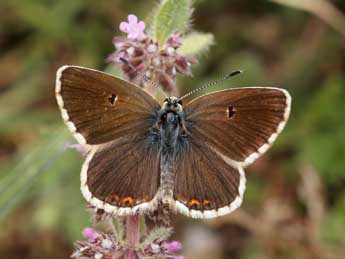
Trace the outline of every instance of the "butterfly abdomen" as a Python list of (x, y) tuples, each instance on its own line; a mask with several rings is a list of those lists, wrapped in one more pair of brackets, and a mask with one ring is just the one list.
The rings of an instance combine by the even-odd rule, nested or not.
[(161, 157), (160, 170), (161, 168), (160, 183), (161, 197), (163, 204), (170, 204), (170, 203), (173, 198), (174, 177), (173, 168), (173, 164), (174, 156), (170, 154), (166, 153), (162, 153)]

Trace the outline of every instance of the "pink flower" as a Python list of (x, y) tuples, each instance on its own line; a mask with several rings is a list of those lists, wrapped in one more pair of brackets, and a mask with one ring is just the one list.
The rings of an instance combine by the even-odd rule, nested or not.
[(93, 228), (91, 228), (87, 227), (89, 228), (84, 228), (83, 233), (83, 235), (87, 238), (89, 242), (95, 242), (95, 241), (99, 235)]
[(168, 37), (167, 44), (172, 46), (172, 47), (177, 49), (178, 48), (182, 46), (182, 34), (178, 32), (173, 33), (169, 38)]
[(145, 29), (145, 24), (143, 21), (139, 21), (138, 23), (138, 19), (135, 15), (131, 14), (132, 15), (128, 15), (128, 23), (126, 22), (121, 22), (119, 27), (121, 31), (127, 33), (127, 38), (135, 40), (135, 39), (140, 40), (142, 40), (146, 38), (146, 35), (144, 31)]
[(170, 252), (175, 252), (181, 250), (182, 246), (180, 242), (176, 241), (171, 241), (173, 242), (169, 242), (165, 244), (165, 248)]
[(66, 149), (74, 149), (81, 154), (83, 154), (87, 151), (87, 147), (84, 145), (80, 144), (76, 144), (66, 143), (65, 148)]

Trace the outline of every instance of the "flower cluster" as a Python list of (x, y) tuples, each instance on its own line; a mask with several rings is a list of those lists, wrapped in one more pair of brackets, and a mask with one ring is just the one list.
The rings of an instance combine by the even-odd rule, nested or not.
[[(141, 85), (145, 85), (144, 75), (151, 78), (152, 81), (161, 84), (161, 85), (165, 91), (170, 93), (176, 90), (175, 82), (177, 73), (190, 76), (191, 74), (191, 65), (197, 62), (196, 58), (183, 56), (177, 53), (177, 49), (182, 46), (182, 35), (178, 32), (173, 33), (167, 40), (163, 46), (159, 46), (157, 41), (148, 35), (145, 31), (145, 24), (143, 21), (139, 21), (135, 15), (128, 15), (128, 22), (122, 22), (120, 25), (120, 30), (127, 33), (127, 37), (114, 37), (113, 41), (116, 51), (109, 56), (106, 60), (109, 62), (113, 62), (121, 65), (122, 70), (129, 80), (137, 83)], [(120, 58), (126, 59), (130, 65), (123, 63)]]
[[(107, 234), (97, 231), (92, 228), (84, 228), (83, 233), (86, 239), (85, 241), (79, 241), (75, 242), (76, 250), (72, 255), (71, 258), (82, 259), (88, 258), (99, 259), (114, 259), (123, 258), (129, 248), (127, 242), (116, 240), (115, 235), (113, 234)], [(138, 244), (134, 249), (134, 255), (138, 258), (159, 258), (180, 259), (184, 259), (184, 256), (178, 254), (182, 247), (181, 243), (177, 241), (169, 241), (158, 238), (151, 242), (144, 241)]]
[(120, 243), (115, 240), (114, 235), (105, 234), (97, 231), (91, 228), (85, 228), (83, 232), (84, 236), (88, 239), (85, 241), (77, 241), (75, 244), (76, 250), (71, 257), (80, 259), (83, 258), (88, 258), (101, 259), (110, 258), (114, 259), (121, 258), (124, 254), (124, 250)]
[(154, 242), (149, 244), (144, 247), (144, 249), (138, 251), (138, 257), (141, 258), (163, 258), (180, 259), (184, 259), (185, 257), (181, 255), (178, 254), (179, 250), (181, 250), (182, 246), (180, 242), (176, 241), (171, 241), (169, 242), (165, 240), (163, 241), (155, 240)]

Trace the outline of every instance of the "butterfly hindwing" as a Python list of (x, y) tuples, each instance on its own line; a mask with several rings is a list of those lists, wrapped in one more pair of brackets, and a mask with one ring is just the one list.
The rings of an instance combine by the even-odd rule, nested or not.
[(229, 160), (219, 154), (209, 146), (206, 145), (191, 135), (188, 140), (181, 140), (179, 143), (178, 156), (176, 160), (174, 188), (174, 195), (176, 210), (188, 216), (196, 218), (210, 218), (223, 215), (231, 212), (236, 209), (241, 205), (246, 182), (244, 172), (241, 166), (235, 165)]
[(102, 144), (130, 134), (134, 134), (144, 129), (150, 128), (156, 119), (155, 112), (160, 109), (160, 105), (154, 98), (139, 87), (129, 82), (99, 71), (75, 66), (63, 66), (57, 71), (56, 88), (56, 96), (62, 115), (63, 119), (80, 144)]
[(94, 148), (90, 151), (82, 168), (81, 177), (81, 190), (86, 200), (96, 207), (117, 215), (129, 215), (155, 208), (155, 196), (158, 190), (160, 181), (160, 171), (159, 167), (160, 163), (160, 158), (159, 143), (149, 131), (143, 134), (130, 135)]
[(209, 145), (220, 153), (242, 166), (247, 166), (267, 150), (284, 127), (289, 115), (291, 98), (288, 92), (282, 89), (277, 88), (255, 87), (248, 87), (244, 88), (229, 89), (208, 94), (195, 99), (186, 105), (184, 109), (186, 116), (186, 127), (190, 135), (198, 139), (202, 139), (205, 145)]

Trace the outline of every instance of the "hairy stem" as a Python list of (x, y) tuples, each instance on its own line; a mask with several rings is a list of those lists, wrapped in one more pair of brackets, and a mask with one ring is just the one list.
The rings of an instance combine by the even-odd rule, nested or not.
[(135, 246), (138, 244), (139, 240), (139, 216), (128, 216), (127, 219), (126, 229), (126, 233), (128, 248), (126, 252), (125, 257), (127, 259), (134, 259), (135, 257)]

